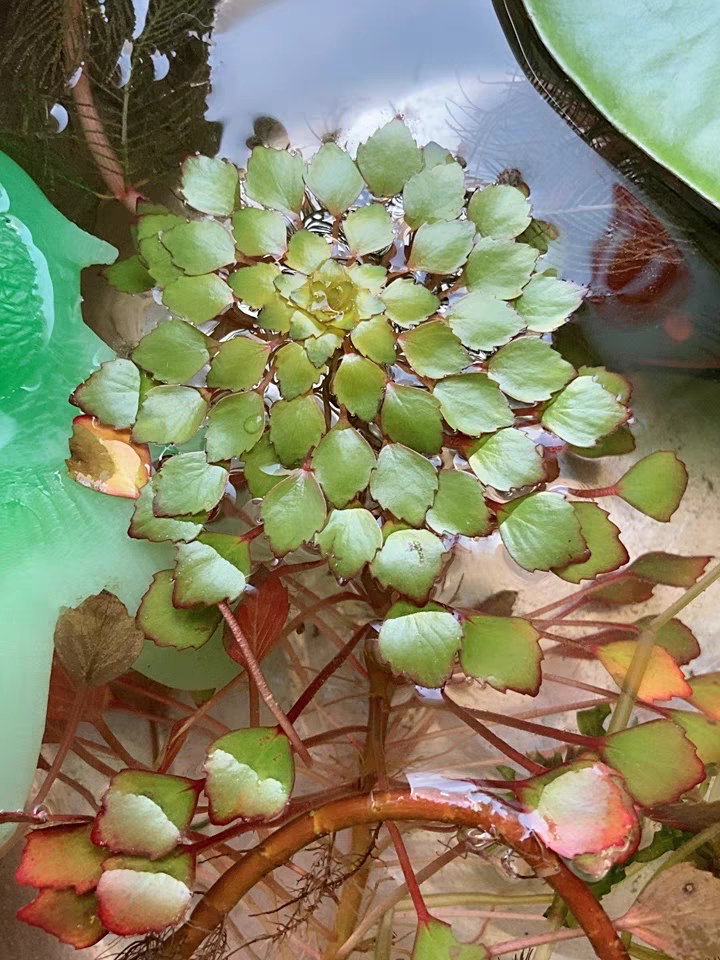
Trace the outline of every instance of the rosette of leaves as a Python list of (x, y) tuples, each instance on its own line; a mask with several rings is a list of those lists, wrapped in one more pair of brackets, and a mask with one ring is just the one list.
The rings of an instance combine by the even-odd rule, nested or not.
[[(532, 205), (524, 190), (505, 184), (469, 184), (460, 162), (434, 144), (421, 148), (398, 117), (373, 134), (352, 157), (336, 143), (325, 143), (307, 164), (298, 152), (257, 146), (244, 172), (222, 159), (192, 155), (183, 165), (178, 191), (187, 205), (183, 213), (141, 203), (135, 228), (136, 254), (106, 270), (108, 281), (124, 291), (156, 290), (172, 315), (139, 341), (129, 358), (109, 361), (78, 387), (72, 399), (82, 410), (68, 467), (77, 480), (103, 492), (137, 498), (130, 536), (177, 543), (176, 565), (156, 576), (139, 609), (138, 624), (158, 644), (192, 649), (206, 643), (221, 621), (217, 603), (241, 603), (246, 580), (253, 572), (246, 537), (217, 533), (212, 524), (230, 482), (261, 502), (262, 533), (278, 558), (304, 546), (326, 560), (338, 578), (371, 577), (383, 602), (378, 651), (393, 671), (427, 687), (442, 686), (459, 658), (464, 671), (503, 688), (535, 693), (539, 683), (539, 639), (526, 621), (491, 623), (461, 615), (431, 598), (459, 539), (498, 535), (512, 559), (527, 570), (551, 571), (571, 582), (594, 578), (628, 562), (617, 528), (599, 506), (553, 487), (559, 451), (596, 457), (628, 449), (629, 384), (601, 367), (576, 369), (552, 345), (553, 334), (580, 308), (585, 291), (544, 266), (540, 250), (531, 245)], [(576, 494), (620, 497), (657, 520), (668, 521), (685, 490), (686, 472), (673, 453), (659, 452), (634, 465), (613, 487)], [(161, 445), (163, 460), (152, 459), (149, 444)], [(540, 446), (541, 430), (557, 440)]]

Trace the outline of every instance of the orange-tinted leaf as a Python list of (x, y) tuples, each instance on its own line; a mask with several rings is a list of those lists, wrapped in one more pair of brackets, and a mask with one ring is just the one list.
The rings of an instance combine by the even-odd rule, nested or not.
[[(656, 634), (655, 645), (665, 649), (681, 667), (700, 655), (700, 646), (692, 631), (678, 618), (674, 618), (659, 629)], [(628, 631), (617, 629), (606, 629), (594, 637), (596, 645), (606, 644), (621, 640), (628, 640), (632, 635)], [(652, 615), (643, 617), (636, 621), (634, 625), (642, 629), (656, 619)]]
[(720, 672), (714, 672), (690, 679), (691, 696), (687, 700), (711, 719), (720, 721)]
[(98, 492), (114, 496), (137, 499), (141, 490), (149, 481), (151, 460), (147, 445), (132, 442), (130, 430), (115, 429), (102, 424), (93, 417), (79, 416), (73, 420), (73, 434), (69, 441), (71, 457), (66, 460), (69, 475), (79, 483)]
[(79, 950), (92, 946), (101, 940), (107, 932), (100, 921), (97, 911), (98, 906), (95, 894), (91, 893), (79, 897), (73, 890), (42, 890), (32, 902), (19, 910), (17, 916), (23, 922), (42, 929), (62, 942), (72, 946)]
[[(286, 622), (290, 607), (289, 594), (280, 577), (270, 575), (254, 590), (247, 590), (235, 612), (235, 617), (257, 659), (261, 661), (266, 657), (273, 647)], [(224, 635), (224, 641), (227, 652), (236, 662), (244, 664), (244, 659), (226, 624)]]
[(646, 807), (671, 802), (705, 779), (705, 769), (692, 744), (677, 725), (668, 720), (655, 720), (606, 736), (600, 750), (604, 760), (625, 777), (628, 789), (637, 802)]
[(708, 556), (679, 556), (659, 551), (645, 554), (639, 557), (629, 566), (628, 570), (639, 576), (658, 584), (687, 588), (693, 585), (704, 573), (705, 568), (712, 558)]
[(699, 758), (705, 764), (720, 763), (720, 723), (707, 717), (701, 713), (694, 712), (673, 710), (670, 718), (683, 729), (688, 739), (694, 744)]
[[(662, 647), (654, 645), (638, 693), (639, 699), (651, 702), (671, 700), (675, 697), (687, 698), (691, 693), (691, 689), (678, 665), (669, 653)], [(594, 647), (595, 655), (611, 675), (617, 684), (621, 687), (637, 646), (637, 640), (621, 640)]]
[(107, 851), (93, 844), (90, 838), (92, 824), (62, 825), (33, 830), (26, 838), (23, 854), (15, 878), (18, 885), (59, 890), (73, 888), (77, 894), (87, 893), (94, 889), (102, 873), (101, 864), (107, 856)]

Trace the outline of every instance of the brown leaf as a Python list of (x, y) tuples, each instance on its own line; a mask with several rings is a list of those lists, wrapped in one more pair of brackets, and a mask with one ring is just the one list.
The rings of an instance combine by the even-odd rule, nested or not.
[(697, 833), (709, 826), (720, 822), (720, 801), (709, 802), (686, 800), (672, 803), (657, 805), (649, 809), (648, 814), (654, 820), (674, 828), (693, 833)]
[(490, 595), (477, 606), (477, 611), (496, 616), (511, 617), (517, 597), (517, 591), (508, 590), (504, 590), (497, 593)]
[(720, 879), (687, 863), (681, 863), (662, 871), (640, 896), (622, 920), (622, 927), (677, 960), (712, 960), (717, 956), (720, 939)]
[(62, 665), (75, 683), (91, 687), (101, 686), (130, 669), (142, 650), (144, 637), (120, 600), (107, 590), (90, 597), (77, 607), (65, 611), (58, 619), (55, 630), (55, 648)]
[[(56, 743), (61, 740), (70, 711), (77, 697), (77, 685), (72, 680), (55, 654), (53, 661), (50, 682), (46, 720), (43, 743)], [(101, 685), (92, 690), (85, 699), (83, 707), (82, 722), (93, 723), (109, 706), (112, 699), (108, 685)]]
[[(280, 633), (286, 622), (290, 607), (288, 591), (279, 577), (270, 575), (253, 591), (246, 591), (241, 602), (235, 611), (235, 617), (258, 661), (262, 661), (274, 646)], [(224, 635), (224, 641), (227, 652), (235, 661), (244, 665), (244, 659), (226, 624)]]

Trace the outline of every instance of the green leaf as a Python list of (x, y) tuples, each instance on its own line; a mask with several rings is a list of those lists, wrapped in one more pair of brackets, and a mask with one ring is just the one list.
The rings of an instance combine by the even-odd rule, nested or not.
[(699, 759), (704, 765), (720, 763), (720, 724), (698, 713), (675, 710), (671, 710), (670, 719), (675, 723), (680, 726), (688, 739), (695, 747)]
[(720, 721), (720, 673), (707, 673), (700, 676), (692, 678), (689, 683), (692, 690), (692, 696), (688, 698), (690, 703), (713, 720)]
[(395, 361), (396, 347), (396, 339), (394, 331), (385, 317), (381, 316), (376, 316), (368, 320), (358, 323), (351, 333), (350, 338), (357, 351), (369, 359), (380, 364), (391, 364)]
[(604, 736), (606, 732), (604, 726), (605, 722), (612, 712), (612, 707), (608, 704), (602, 704), (595, 707), (578, 711), (576, 715), (578, 730), (582, 735), (590, 737), (600, 737)]
[(208, 460), (215, 462), (241, 456), (253, 447), (258, 441), (263, 433), (265, 422), (265, 412), (263, 396), (253, 391), (230, 394), (212, 406), (209, 414), (206, 435), (206, 445)]
[(249, 818), (277, 816), (285, 807), (291, 795), (295, 774), (293, 755), (288, 739), (275, 727), (261, 727), (234, 731), (220, 738), (210, 745), (205, 763), (206, 791), (210, 806), (210, 819), (215, 824), (226, 824), (239, 817)]
[(290, 239), (286, 261), (287, 266), (304, 274), (310, 274), (331, 257), (332, 249), (324, 237), (305, 229), (301, 229), (293, 234)]
[(473, 225), (467, 221), (440, 221), (422, 224), (416, 232), (408, 260), (408, 267), (412, 270), (419, 270), (434, 274), (450, 274), (455, 272), (465, 263), (472, 248), (475, 231)]
[(510, 240), (501, 240), (490, 238), (483, 238), (476, 245), (469, 257), (465, 269), (465, 281), (470, 290), (479, 291), (503, 300), (518, 298), (533, 272), (539, 254), (537, 250), (525, 244)]
[(433, 388), (433, 394), (439, 400), (443, 417), (453, 429), (472, 436), (493, 432), (514, 422), (514, 416), (504, 396), (497, 385), (483, 373), (469, 373), (458, 376), (449, 377), (436, 383)]
[(181, 277), (168, 284), (163, 291), (162, 301), (172, 313), (198, 325), (203, 324), (213, 319), (233, 303), (232, 291), (226, 282), (214, 273), (203, 276)]
[(154, 493), (151, 484), (147, 484), (140, 492), (128, 531), (129, 536), (136, 539), (146, 539), (153, 542), (172, 541), (193, 541), (203, 529), (203, 515), (199, 515), (196, 519), (180, 519), (155, 517), (152, 509)]
[(228, 471), (222, 467), (208, 464), (205, 452), (190, 452), (175, 455), (165, 460), (153, 481), (155, 496), (153, 504), (153, 512), (160, 517), (177, 517), (211, 510), (221, 500), (228, 478)]
[(368, 263), (364, 264), (356, 263), (347, 268), (347, 272), (353, 282), (363, 289), (375, 295), (379, 294), (385, 285), (387, 274), (387, 269), (381, 265)]
[(42, 889), (34, 900), (20, 909), (17, 914), (18, 919), (28, 924), (39, 928), (55, 937), (61, 942), (79, 950), (93, 946), (105, 937), (107, 932), (97, 914), (98, 904), (95, 892), (79, 896), (72, 890), (60, 890)]
[(500, 349), (489, 361), (488, 372), (491, 377), (498, 382), (502, 390), (515, 399), (532, 403), (550, 398), (551, 394), (563, 387), (575, 374), (573, 367), (566, 361), (547, 343), (535, 337), (525, 337), (513, 341)]
[(245, 454), (244, 463), (244, 473), (247, 484), (252, 497), (257, 498), (263, 497), (289, 473), (280, 463), (278, 456), (269, 439), (269, 431), (265, 433), (252, 449)]
[(630, 468), (616, 484), (616, 494), (641, 512), (661, 522), (668, 522), (678, 507), (687, 486), (688, 476), (684, 463), (671, 451), (658, 451), (643, 458)]
[(270, 439), (282, 463), (289, 467), (304, 459), (307, 455), (319, 442), (325, 431), (325, 419), (318, 399), (311, 395), (306, 395), (290, 401), (278, 401), (272, 406), (270, 416)]
[(428, 921), (418, 923), (417, 933), (412, 952), (412, 960), (489, 960), (490, 955), (487, 949), (481, 944), (462, 944), (455, 938), (450, 925), (431, 917)]
[(410, 132), (402, 120), (395, 118), (379, 129), (364, 143), (359, 146), (357, 152), (357, 164), (372, 193), (379, 197), (391, 197), (399, 193), (409, 178), (420, 171), (422, 164), (422, 153), (415, 142)]
[(357, 257), (383, 250), (393, 242), (394, 232), (391, 217), (383, 205), (378, 203), (373, 203), (355, 210), (346, 217), (344, 223), (344, 231), (352, 257)]
[(390, 608), (380, 630), (378, 642), (380, 655), (387, 662), (394, 673), (406, 676), (415, 683), (428, 688), (442, 687), (451, 674), (456, 655), (462, 643), (462, 628), (454, 616), (439, 604), (429, 603), (422, 607), (418, 607), (406, 601), (399, 601)]
[(504, 545), (514, 560), (527, 570), (548, 570), (581, 558), (586, 552), (586, 544), (581, 533), (580, 524), (572, 505), (559, 494), (547, 492), (542, 492), (529, 495), (504, 505), (498, 512), (499, 529)]
[(239, 185), (238, 172), (233, 164), (218, 158), (196, 155), (187, 158), (182, 167), (181, 189), (187, 203), (197, 211), (223, 217), (231, 216), (234, 208)]
[(228, 282), (234, 294), (245, 304), (255, 309), (260, 309), (276, 297), (275, 279), (280, 275), (280, 269), (276, 264), (264, 263), (258, 263), (253, 266), (240, 268), (229, 275)]
[(581, 533), (590, 551), (590, 558), (584, 561), (572, 563), (564, 567), (557, 568), (553, 571), (564, 580), (577, 584), (583, 579), (592, 580), (600, 574), (613, 571), (628, 562), (629, 557), (625, 548), (619, 538), (620, 530), (609, 518), (609, 514), (594, 503), (576, 503), (571, 504), (580, 524)]
[(223, 601), (234, 601), (245, 589), (245, 576), (237, 567), (224, 558), (210, 545), (196, 541), (178, 545), (174, 578), (173, 603), (179, 607), (190, 607), (200, 604), (207, 606), (215, 605)]
[(621, 425), (612, 433), (602, 438), (592, 447), (577, 447), (570, 444), (567, 451), (585, 458), (595, 459), (606, 456), (621, 456), (634, 451), (636, 447), (635, 439), (630, 429), (625, 425)]
[(470, 358), (467, 352), (450, 328), (441, 319), (423, 323), (413, 329), (399, 335), (398, 341), (410, 365), (418, 375), (438, 379), (460, 371), (470, 363)]
[(455, 303), (447, 315), (447, 319), (453, 331), (466, 347), (475, 350), (488, 351), (507, 343), (525, 328), (525, 322), (508, 303), (488, 294), (476, 291), (465, 296)]
[(426, 458), (404, 446), (399, 444), (390, 444), (383, 447), (379, 455), (377, 468), (371, 477), (370, 486), (371, 495), (385, 509), (401, 520), (405, 520), (414, 526), (418, 526), (423, 523), (427, 510), (432, 504), (438, 485), (438, 478), (436, 469)]
[(351, 157), (335, 143), (324, 143), (312, 158), (305, 171), (305, 183), (317, 199), (334, 217), (338, 217), (348, 209), (355, 201), (364, 187), (364, 181)]
[(426, 516), (426, 524), (437, 533), (457, 534), (469, 537), (486, 536), (491, 530), (490, 516), (484, 497), (484, 487), (471, 475), (460, 470), (447, 469), (439, 471), (438, 480), (438, 489), (432, 506)]
[(204, 420), (209, 405), (202, 395), (196, 388), (174, 385), (164, 385), (151, 388), (147, 393), (139, 411), (132, 435), (134, 440), (139, 442), (168, 443), (183, 443), (191, 439), (197, 432)]
[(422, 147), (423, 161), (423, 169), (431, 169), (440, 164), (449, 164), (455, 162), (451, 152), (434, 141), (430, 141)]
[(328, 559), (330, 568), (336, 577), (346, 580), (357, 575), (367, 563), (373, 560), (383, 541), (381, 530), (376, 520), (368, 510), (359, 507), (332, 511), (324, 528), (316, 535), (315, 540), (323, 555)]
[[(654, 645), (663, 647), (680, 666), (686, 664), (700, 655), (700, 646), (692, 631), (681, 621), (677, 618), (673, 618), (656, 632)], [(639, 618), (634, 624), (643, 630), (654, 619), (652, 615)]]
[(624, 777), (629, 791), (638, 803), (645, 807), (671, 802), (705, 779), (705, 770), (691, 743), (677, 726), (669, 720), (661, 719), (642, 724), (606, 737), (600, 751), (604, 760)]
[(138, 255), (134, 255), (117, 262), (105, 268), (102, 272), (106, 279), (116, 290), (129, 294), (141, 293), (152, 289), (155, 285), (155, 281)]
[(541, 671), (540, 666), (543, 656), (539, 643), (540, 635), (527, 620), (521, 618), (480, 615), (466, 617), (464, 624), (464, 638), (460, 662), (465, 674), (487, 683), (503, 693), (510, 690), (536, 697), (541, 683)]
[(469, 463), (473, 471), (482, 482), (499, 490), (504, 491), (531, 485), (541, 482), (545, 479), (543, 460), (536, 443), (521, 430), (511, 428), (503, 429), (479, 442), (469, 459)]
[(290, 215), (300, 213), (304, 197), (304, 164), (301, 154), (262, 146), (258, 146), (253, 149), (248, 164), (245, 184), (248, 197), (265, 207)]
[(385, 389), (386, 375), (384, 370), (371, 361), (356, 354), (346, 354), (342, 359), (332, 383), (332, 390), (338, 401), (346, 407), (350, 413), (366, 421), (371, 421), (375, 419)]
[(393, 281), (383, 292), (381, 298), (385, 306), (387, 315), (393, 322), (402, 327), (410, 327), (426, 319), (438, 309), (440, 302), (437, 297), (426, 288), (410, 279), (400, 278)]
[(368, 486), (371, 473), (376, 463), (375, 456), (369, 444), (358, 431), (346, 424), (338, 423), (322, 438), (313, 455), (312, 464), (316, 477), (329, 501), (336, 507), (343, 507)]
[(541, 422), (548, 429), (567, 442), (581, 446), (590, 446), (602, 436), (609, 434), (629, 417), (629, 411), (592, 377), (578, 376), (567, 385), (551, 402), (544, 410)]
[(307, 355), (313, 365), (318, 368), (323, 367), (326, 362), (335, 352), (342, 343), (342, 339), (337, 335), (333, 333), (327, 333), (317, 337), (313, 336), (306, 338), (303, 345)]
[(210, 359), (209, 341), (205, 335), (187, 323), (176, 319), (171, 318), (162, 322), (149, 333), (143, 337), (133, 351), (132, 360), (141, 367), (149, 372), (157, 380), (168, 383), (181, 384), (195, 376)]
[(440, 220), (451, 221), (459, 216), (464, 206), (465, 186), (465, 176), (462, 168), (457, 162), (443, 163), (430, 167), (426, 167), (407, 181), (403, 190), (404, 214), (406, 221), (412, 229), (416, 229), (422, 224)]
[(640, 556), (628, 568), (633, 574), (650, 580), (654, 583), (686, 588), (692, 587), (703, 574), (707, 565), (712, 558), (708, 556), (680, 556), (659, 551), (655, 551)]
[(147, 638), (162, 647), (172, 647), (178, 650), (198, 649), (208, 642), (221, 622), (222, 617), (217, 607), (195, 607), (188, 609), (179, 609), (173, 605), (174, 570), (164, 570), (154, 575), (152, 583), (143, 597), (137, 613), (137, 624)]
[(553, 224), (548, 221), (533, 218), (525, 231), (516, 238), (521, 242), (526, 243), (534, 247), (542, 254), (547, 253), (550, 248), (550, 244), (558, 239), (559, 231)]
[(275, 357), (276, 372), (282, 396), (288, 400), (307, 392), (320, 377), (321, 372), (309, 359), (305, 350), (300, 344), (293, 342), (285, 345), (278, 350)]
[(205, 532), (198, 538), (198, 542), (212, 547), (222, 558), (230, 563), (246, 576), (249, 576), (251, 569), (249, 543), (241, 536), (210, 532)]
[(120, 428), (132, 426), (137, 415), (140, 385), (140, 374), (135, 364), (127, 359), (115, 359), (101, 364), (100, 368), (76, 388), (71, 400), (86, 413), (97, 418), (102, 422)]
[(107, 857), (107, 851), (93, 844), (90, 838), (92, 824), (62, 824), (32, 831), (27, 835), (21, 861), (15, 876), (15, 881), (18, 885), (59, 890), (71, 888), (78, 894), (82, 895), (94, 889), (102, 873), (102, 863)]
[(383, 433), (392, 440), (403, 444), (422, 453), (431, 454), (438, 453), (442, 446), (442, 420), (439, 401), (425, 389), (396, 384), (391, 381), (387, 387), (381, 413), (381, 422)]
[(583, 376), (592, 376), (609, 392), (624, 405), (629, 401), (632, 391), (632, 386), (629, 380), (624, 376), (608, 370), (604, 367), (600, 366), (582, 366), (578, 368), (578, 373)]
[(253, 257), (269, 255), (276, 259), (282, 257), (287, 248), (287, 228), (283, 216), (276, 212), (248, 207), (235, 212), (232, 219), (233, 231), (237, 248), (244, 255)]
[(442, 569), (445, 548), (441, 540), (427, 530), (411, 530), (390, 533), (371, 565), (371, 573), (384, 587), (393, 589), (418, 602), (426, 600)]
[(520, 190), (512, 186), (499, 184), (487, 186), (475, 192), (469, 201), (467, 214), (469, 219), (474, 223), (480, 235), (500, 240), (510, 240), (519, 236), (531, 223), (531, 209), (530, 202)]
[(162, 234), (162, 243), (169, 251), (174, 263), (189, 275), (201, 275), (209, 273), (235, 261), (235, 248), (232, 237), (220, 223), (214, 220), (197, 220), (183, 223)]
[(515, 305), (519, 315), (525, 319), (529, 330), (537, 332), (550, 332), (561, 326), (580, 305), (586, 289), (571, 282), (546, 275), (536, 275), (529, 281)]
[[(166, 286), (179, 277), (183, 276), (183, 272), (173, 263), (170, 253), (163, 245), (159, 236), (150, 236), (137, 242), (141, 259), (147, 266), (148, 271), (155, 285)], [(178, 223), (183, 221), (178, 217)]]
[[(645, 671), (637, 691), (637, 698), (646, 702), (669, 701), (676, 697), (685, 698), (692, 696), (692, 691), (687, 682), (682, 671), (668, 651), (659, 645), (654, 645), (651, 650)], [(637, 647), (636, 640), (620, 640), (595, 646), (593, 652), (619, 687), (623, 686)]]
[(279, 555), (283, 555), (312, 540), (315, 534), (324, 526), (327, 512), (324, 496), (313, 474), (309, 471), (301, 469), (284, 478), (267, 493), (262, 504), (262, 517), (264, 524), (264, 532), (269, 539), (273, 552)]
[(238, 391), (248, 389), (259, 382), (264, 373), (271, 347), (268, 343), (246, 336), (240, 335), (220, 344), (219, 351), (213, 360), (207, 376), (207, 387), (225, 389)]

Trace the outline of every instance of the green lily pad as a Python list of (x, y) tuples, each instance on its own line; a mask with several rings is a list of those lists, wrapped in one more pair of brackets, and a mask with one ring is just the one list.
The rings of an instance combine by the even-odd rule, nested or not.
[(580, 523), (581, 533), (590, 551), (590, 556), (587, 560), (573, 563), (554, 570), (557, 575), (568, 582), (577, 583), (584, 579), (591, 580), (600, 574), (614, 571), (628, 562), (628, 554), (619, 537), (620, 530), (609, 518), (609, 514), (594, 503), (575, 503), (571, 504)]
[(475, 225), (481, 236), (502, 240), (516, 239), (531, 223), (531, 209), (530, 202), (520, 190), (512, 186), (499, 184), (488, 186), (476, 191), (471, 198), (468, 207), (468, 217)]
[(248, 197), (265, 207), (276, 210), (291, 216), (300, 212), (304, 198), (304, 164), (301, 154), (257, 145), (253, 150), (248, 163), (245, 186)]
[(333, 216), (337, 217), (344, 213), (357, 199), (364, 186), (363, 179), (350, 155), (334, 143), (324, 143), (308, 164), (305, 175), (305, 183), (317, 199)]
[(533, 696), (537, 695), (542, 680), (540, 666), (543, 656), (539, 641), (540, 635), (527, 620), (515, 617), (502, 617), (476, 614), (468, 617), (464, 622), (464, 637), (460, 660), (461, 666), (466, 674), (489, 684), (503, 693), (510, 690)]
[(402, 120), (395, 118), (379, 129), (364, 143), (359, 146), (357, 152), (357, 164), (372, 193), (379, 197), (391, 197), (399, 193), (411, 176), (419, 172), (422, 165), (422, 153), (415, 142), (410, 132)]
[(426, 600), (441, 571), (446, 550), (441, 540), (429, 531), (408, 529), (397, 531), (389, 535), (371, 565), (371, 573), (384, 587), (393, 589), (419, 603)]
[(158, 380), (167, 383), (181, 384), (195, 376), (210, 359), (210, 342), (205, 335), (186, 322), (171, 318), (162, 322), (149, 333), (143, 337), (133, 351), (132, 360)]
[(504, 505), (498, 512), (499, 529), (504, 545), (514, 560), (527, 570), (548, 570), (582, 558), (588, 549), (581, 533), (580, 523), (572, 505), (559, 494), (548, 492), (541, 492), (529, 495)]
[(414, 451), (400, 444), (395, 443), (384, 446), (379, 455), (377, 468), (371, 477), (370, 486), (371, 495), (385, 509), (401, 520), (405, 520), (414, 526), (418, 526), (423, 523), (427, 510), (432, 504), (438, 485), (438, 478), (436, 469), (427, 459)]
[(233, 164), (219, 158), (196, 155), (187, 158), (182, 167), (181, 190), (188, 204), (195, 209), (203, 213), (227, 217), (233, 212), (239, 187), (238, 170)]
[(658, 451), (638, 461), (616, 484), (616, 494), (641, 512), (661, 522), (668, 522), (678, 507), (687, 486), (688, 476), (684, 463), (671, 451)]
[(207, 606), (215, 605), (223, 601), (232, 601), (238, 598), (245, 588), (245, 576), (238, 568), (224, 558), (210, 545), (196, 541), (179, 545), (174, 577), (173, 603), (179, 607), (190, 607), (200, 604)]
[(381, 424), (383, 432), (389, 439), (403, 444), (422, 453), (431, 454), (438, 453), (442, 446), (442, 419), (439, 401), (425, 389), (391, 383), (387, 386), (381, 412)]
[[(147, 269), (155, 284), (162, 286), (166, 286), (176, 279), (184, 275), (182, 270), (175, 265), (167, 248), (163, 245), (159, 236), (155, 235), (138, 240), (138, 247), (141, 260), (147, 265)], [(180, 217), (176, 219), (178, 223), (183, 222)]]
[(312, 395), (305, 395), (289, 401), (279, 401), (272, 405), (270, 416), (270, 439), (282, 463), (287, 466), (291, 466), (304, 458), (319, 442), (325, 431), (325, 419), (318, 399)]
[(390, 283), (382, 293), (381, 298), (385, 306), (385, 311), (390, 320), (402, 327), (410, 327), (426, 319), (438, 309), (440, 302), (436, 296), (423, 286), (407, 278), (399, 278)]
[(394, 232), (391, 217), (383, 205), (378, 203), (373, 203), (360, 208), (349, 214), (344, 221), (344, 231), (352, 257), (357, 257), (383, 250), (393, 242)]
[(594, 377), (578, 376), (561, 391), (543, 411), (541, 423), (548, 429), (567, 442), (581, 446), (591, 446), (601, 437), (610, 433), (629, 418), (629, 410), (619, 403)]
[(138, 409), (140, 385), (140, 374), (136, 365), (131, 361), (121, 358), (102, 363), (100, 368), (76, 388), (71, 400), (86, 413), (97, 418), (103, 423), (120, 428), (130, 427), (135, 421)]
[(162, 243), (170, 252), (173, 262), (188, 275), (198, 276), (212, 272), (235, 261), (235, 247), (232, 236), (220, 223), (214, 220), (200, 220), (182, 223), (170, 230), (163, 232)]
[(152, 289), (155, 284), (155, 280), (139, 256), (134, 255), (117, 262), (105, 268), (102, 272), (110, 284), (118, 291), (130, 294), (142, 293)]
[(233, 457), (241, 457), (257, 443), (263, 433), (265, 422), (265, 411), (263, 397), (254, 391), (229, 394), (212, 406), (209, 413), (206, 435), (206, 447), (208, 459), (212, 462), (231, 459)]
[(271, 443), (268, 430), (265, 433), (252, 449), (245, 454), (244, 461), (244, 473), (247, 484), (252, 497), (257, 498), (263, 497), (289, 473), (280, 463), (279, 458)]
[(469, 373), (443, 379), (434, 385), (433, 394), (439, 401), (443, 416), (449, 425), (454, 429), (471, 436), (494, 432), (500, 428), (510, 426), (514, 421), (514, 416), (505, 398), (497, 384), (482, 373)]
[(327, 514), (325, 498), (313, 474), (309, 471), (303, 469), (294, 472), (279, 482), (265, 495), (262, 506), (262, 517), (264, 525), (264, 532), (269, 539), (273, 551), (278, 555), (283, 555), (312, 540), (316, 533), (324, 526)]
[(458, 270), (466, 261), (472, 247), (475, 230), (473, 224), (468, 221), (456, 221), (440, 221), (422, 224), (416, 232), (408, 260), (408, 265), (411, 270), (419, 270), (434, 274), (451, 274)]
[(172, 541), (184, 541), (188, 542), (193, 540), (202, 532), (205, 513), (195, 518), (163, 518), (154, 516), (152, 507), (154, 495), (152, 484), (147, 484), (142, 489), (136, 502), (134, 511), (128, 531), (129, 536), (136, 539), (146, 539), (153, 542)]
[(474, 350), (488, 351), (507, 343), (525, 328), (525, 321), (508, 303), (488, 294), (477, 291), (468, 294), (455, 303), (446, 317), (452, 330), (465, 346)]
[(175, 455), (164, 461), (160, 470), (153, 480), (155, 495), (153, 510), (157, 517), (180, 517), (211, 510), (221, 500), (228, 478), (228, 471), (222, 467), (209, 464), (204, 452), (190, 452)]
[(143, 597), (136, 618), (138, 626), (149, 640), (161, 647), (172, 647), (178, 650), (192, 650), (200, 648), (210, 640), (223, 618), (216, 607), (195, 607), (188, 609), (179, 609), (173, 605), (173, 593), (174, 587), (173, 570), (163, 570), (156, 574), (148, 590)]
[(321, 375), (321, 371), (310, 361), (305, 350), (300, 344), (293, 342), (285, 345), (278, 350), (275, 356), (276, 373), (283, 398), (289, 400), (309, 391)]
[(240, 335), (220, 344), (219, 351), (213, 360), (207, 376), (207, 386), (215, 389), (244, 390), (251, 388), (262, 379), (271, 349), (269, 344), (249, 336)]
[(171, 443), (183, 443), (191, 439), (197, 432), (204, 420), (208, 409), (208, 405), (202, 394), (195, 388), (176, 385), (163, 385), (149, 389), (139, 410), (132, 435), (136, 442)]
[(235, 296), (245, 304), (259, 310), (276, 297), (275, 281), (280, 274), (280, 269), (276, 264), (264, 263), (259, 263), (249, 267), (243, 267), (230, 274), (228, 282)]
[(458, 162), (444, 163), (425, 168), (406, 181), (403, 191), (404, 215), (406, 221), (412, 229), (417, 229), (421, 224), (439, 221), (452, 221), (460, 215), (464, 206), (465, 186), (465, 174)]
[(502, 240), (486, 237), (478, 242), (469, 257), (465, 269), (465, 280), (469, 290), (481, 292), (505, 300), (518, 298), (534, 271), (539, 252), (531, 246), (511, 240)]
[(232, 222), (236, 246), (239, 251), (247, 256), (271, 256), (278, 260), (287, 250), (287, 227), (283, 216), (278, 212), (247, 207), (238, 211), (233, 215)]
[(316, 536), (315, 540), (323, 555), (328, 559), (330, 568), (337, 578), (346, 579), (356, 576), (366, 564), (373, 560), (383, 542), (381, 530), (376, 520), (368, 510), (360, 508), (337, 509), (332, 511), (324, 528)]
[(430, 169), (441, 164), (449, 164), (455, 162), (453, 157), (449, 150), (443, 147), (435, 141), (430, 141), (422, 147), (423, 161), (423, 169)]
[(304, 229), (295, 232), (291, 237), (285, 262), (287, 266), (304, 274), (310, 274), (331, 257), (332, 249), (324, 237)]
[(455, 335), (442, 319), (422, 323), (413, 329), (402, 333), (398, 338), (398, 342), (409, 364), (418, 375), (437, 379), (459, 372), (471, 362), (467, 352)]
[(202, 276), (180, 277), (167, 285), (163, 291), (162, 301), (173, 314), (197, 325), (203, 324), (213, 319), (233, 303), (233, 292), (225, 281), (214, 273)]
[(387, 377), (383, 369), (371, 361), (356, 354), (346, 354), (342, 359), (332, 383), (332, 390), (338, 401), (346, 407), (350, 413), (366, 421), (375, 420), (383, 396)]
[(413, 682), (429, 688), (440, 688), (451, 675), (456, 655), (461, 646), (463, 633), (461, 625), (450, 612), (438, 604), (431, 602), (420, 608), (406, 601), (399, 601), (393, 605), (387, 614), (380, 631), (378, 642), (380, 655), (394, 673), (409, 677)]
[(391, 364), (395, 361), (396, 347), (396, 336), (391, 326), (384, 316), (376, 316), (361, 322), (352, 330), (350, 336), (351, 342), (358, 352), (369, 359), (380, 364)]
[(358, 431), (346, 424), (336, 424), (321, 440), (313, 454), (312, 464), (316, 477), (329, 501), (336, 507), (343, 507), (368, 486), (371, 473), (376, 464), (375, 456), (369, 444)]
[(536, 275), (529, 281), (515, 305), (518, 314), (525, 319), (528, 329), (537, 332), (550, 332), (561, 326), (580, 305), (585, 293), (585, 287), (547, 275)]
[(513, 341), (500, 349), (490, 360), (488, 366), (488, 374), (499, 383), (502, 390), (510, 396), (518, 400), (532, 403), (550, 398), (551, 394), (562, 388), (575, 374), (573, 367), (566, 361), (547, 343), (535, 337), (525, 337)]
[(437, 492), (432, 507), (427, 511), (426, 524), (437, 533), (457, 534), (469, 537), (486, 536), (491, 531), (491, 523), (488, 508), (484, 498), (484, 489), (481, 483), (468, 473), (460, 470), (447, 469), (439, 471)]

